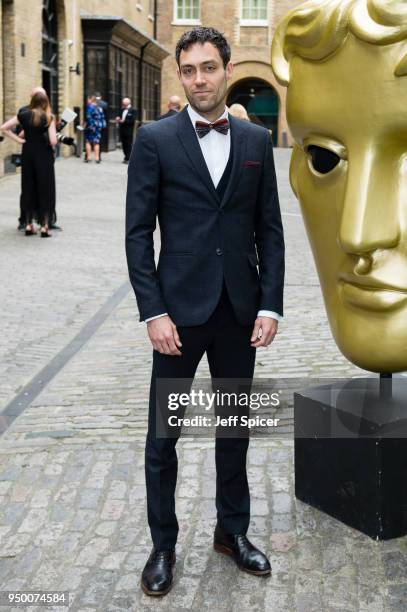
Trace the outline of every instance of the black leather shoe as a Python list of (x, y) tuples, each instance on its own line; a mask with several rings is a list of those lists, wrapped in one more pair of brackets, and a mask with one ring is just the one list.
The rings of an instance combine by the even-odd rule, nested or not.
[(175, 563), (176, 558), (174, 550), (157, 550), (153, 548), (146, 564), (143, 570), (141, 580), (141, 586), (144, 593), (150, 596), (162, 596), (168, 593), (172, 587), (173, 575), (172, 569)]
[(217, 525), (215, 529), (214, 538), (214, 549), (219, 552), (233, 557), (239, 569), (255, 575), (267, 576), (271, 574), (271, 569), (270, 564), (266, 556), (252, 544), (245, 535), (239, 534), (227, 534)]

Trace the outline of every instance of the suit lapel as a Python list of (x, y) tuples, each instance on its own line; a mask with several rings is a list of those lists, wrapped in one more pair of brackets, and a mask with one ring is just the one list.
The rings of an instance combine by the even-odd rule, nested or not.
[(220, 201), (212, 180), (204, 158), (193, 126), (186, 108), (177, 115), (178, 123), (178, 136), (188, 158), (191, 162), (198, 176), (203, 182), (214, 200), (214, 202), (218, 207)]
[(233, 193), (241, 174), (243, 163), (245, 156), (247, 143), (244, 139), (245, 131), (245, 124), (241, 121), (237, 121), (234, 117), (229, 114), (230, 127), (231, 133), (231, 145), (233, 152), (233, 160), (230, 178), (220, 205), (221, 208), (223, 208)]

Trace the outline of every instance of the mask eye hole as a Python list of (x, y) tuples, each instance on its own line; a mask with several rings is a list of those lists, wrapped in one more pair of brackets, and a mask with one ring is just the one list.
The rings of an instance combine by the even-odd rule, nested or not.
[(313, 145), (309, 145), (307, 148), (307, 152), (310, 158), (313, 167), (318, 173), (323, 174), (327, 174), (333, 170), (339, 163), (341, 159), (337, 154), (330, 150), (319, 146)]

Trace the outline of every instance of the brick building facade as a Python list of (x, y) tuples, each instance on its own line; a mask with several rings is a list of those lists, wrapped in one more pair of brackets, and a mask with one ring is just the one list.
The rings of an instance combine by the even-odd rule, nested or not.
[[(108, 104), (108, 135), (105, 139), (105, 148), (114, 148), (117, 135), (115, 120), (123, 96), (130, 95), (143, 120), (154, 119), (159, 110), (161, 95), (160, 90), (162, 61), (168, 54), (164, 48), (156, 42), (156, 0), (7, 0), (0, 0), (0, 123), (16, 114), (17, 109), (28, 102), (30, 92), (34, 86), (43, 85), (50, 96), (54, 112), (58, 117), (66, 105), (76, 110), (83, 122), (85, 94), (100, 91)], [(19, 151), (19, 145), (6, 138), (0, 145), (0, 176), (6, 171), (15, 169), (10, 163), (11, 153)], [(73, 125), (66, 132), (72, 136), (76, 133)], [(61, 148), (62, 153), (70, 153), (66, 147)]]
[(161, 43), (172, 52), (164, 62), (162, 76), (162, 111), (165, 111), (167, 99), (171, 94), (178, 94), (184, 100), (183, 91), (177, 79), (174, 52), (176, 42), (184, 31), (197, 25), (212, 26), (223, 32), (232, 47), (232, 61), (235, 67), (232, 81), (229, 88), (228, 103), (239, 102), (246, 107), (252, 120), (257, 121), (272, 129), (275, 145), (284, 146), (291, 143), (285, 115), (285, 90), (275, 80), (270, 65), (270, 49), (272, 37), (276, 24), (287, 11), (299, 4), (301, 0), (158, 0), (158, 37)]
[[(175, 43), (183, 31), (199, 24), (213, 26), (224, 32), (232, 47), (232, 59), (235, 65), (234, 76), (229, 89), (228, 104), (238, 100), (246, 106), (252, 119), (272, 129), (275, 143), (283, 146), (290, 142), (285, 116), (285, 90), (276, 83), (270, 67), (270, 44), (276, 23), (286, 11), (298, 4), (299, 0), (12, 0), (0, 0), (0, 123), (11, 117), (28, 101), (33, 86), (44, 85), (50, 96), (54, 113), (58, 116), (66, 106), (74, 108), (83, 123), (85, 94), (99, 91), (108, 103), (108, 129), (104, 141), (104, 149), (115, 148), (117, 137), (115, 119), (123, 95), (131, 96), (141, 121), (149, 121), (165, 110), (168, 97), (176, 93), (183, 97), (183, 91), (178, 82), (174, 57)], [(19, 152), (19, 145), (5, 138), (0, 144), (0, 176), (6, 171), (13, 171), (10, 154)], [(70, 126), (65, 133), (75, 136), (75, 126)], [(61, 154), (69, 154), (69, 149), (62, 147)]]

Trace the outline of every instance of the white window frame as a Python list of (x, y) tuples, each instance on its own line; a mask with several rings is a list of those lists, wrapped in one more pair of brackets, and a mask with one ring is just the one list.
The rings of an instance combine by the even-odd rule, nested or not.
[(179, 19), (177, 16), (178, 0), (174, 0), (173, 3), (173, 18), (172, 25), (200, 25), (201, 23), (201, 0), (199, 0), (199, 15), (198, 19)]
[[(148, 18), (150, 21), (154, 21), (155, 20), (153, 12), (154, 12), (154, 3), (150, 0), (149, 1), (148, 14)], [(150, 10), (153, 9), (153, 11)]]
[(242, 14), (243, 16), (243, 0), (240, 0), (240, 25), (242, 26), (259, 27), (268, 27), (269, 25), (269, 5), (270, 4), (266, 3), (267, 17), (266, 19), (243, 19)]

